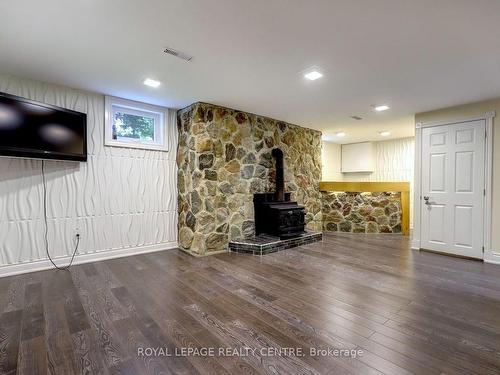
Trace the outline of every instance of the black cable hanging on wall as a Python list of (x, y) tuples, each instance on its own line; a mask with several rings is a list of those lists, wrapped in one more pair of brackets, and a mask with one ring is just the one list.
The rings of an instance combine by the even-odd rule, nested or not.
[(41, 163), (41, 167), (43, 186), (43, 209), (45, 228), (44, 237), (46, 254), (48, 258), (54, 267), (59, 270), (67, 270), (71, 267), (78, 249), (80, 240), (80, 236), (77, 232), (76, 237), (76, 245), (69, 264), (67, 266), (61, 267), (55, 264), (50, 254), (49, 248), (48, 237), (48, 230), (47, 207), (47, 189), (45, 175), (45, 160), (42, 159)]

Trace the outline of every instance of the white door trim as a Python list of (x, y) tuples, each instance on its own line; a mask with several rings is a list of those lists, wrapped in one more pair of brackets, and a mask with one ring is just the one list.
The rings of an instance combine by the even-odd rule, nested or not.
[(427, 122), (416, 122), (415, 161), (414, 214), (414, 222), (413, 235), (411, 245), (412, 249), (420, 250), (421, 246), (421, 217), (422, 165), (421, 161), (422, 157), (422, 129), (424, 128), (448, 125), (479, 120), (485, 120), (486, 128), (486, 132), (485, 153), (484, 157), (485, 163), (485, 185), (484, 208), (484, 246), (483, 261), (491, 263), (496, 263), (500, 264), (500, 253), (494, 251), (491, 247), (492, 217), (492, 182), (493, 160), (493, 119), (497, 114), (493, 111), (476, 116), (439, 121)]

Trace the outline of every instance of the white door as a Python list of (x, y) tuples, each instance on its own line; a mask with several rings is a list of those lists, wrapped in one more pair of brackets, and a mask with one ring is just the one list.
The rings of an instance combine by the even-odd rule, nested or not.
[(448, 253), (463, 256), (483, 259), (484, 234), (483, 223), (485, 178), (484, 174), (485, 156), (485, 135), (486, 127), (485, 120), (480, 120), (433, 127), (424, 128), (422, 132), (422, 219), (421, 248)]

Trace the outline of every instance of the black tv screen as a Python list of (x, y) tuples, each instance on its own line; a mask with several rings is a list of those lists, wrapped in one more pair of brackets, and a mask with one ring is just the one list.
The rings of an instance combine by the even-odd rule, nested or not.
[(29, 100), (21, 97), (0, 93), (0, 155), (7, 156), (64, 160), (87, 161), (86, 114)]

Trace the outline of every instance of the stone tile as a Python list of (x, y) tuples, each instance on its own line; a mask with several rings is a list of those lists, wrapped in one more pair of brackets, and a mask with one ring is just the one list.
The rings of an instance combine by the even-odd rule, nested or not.
[(315, 232), (309, 231), (297, 237), (281, 240), (277, 237), (263, 234), (249, 238), (233, 240), (229, 242), (229, 250), (233, 252), (245, 253), (257, 255), (263, 255), (283, 250), (300, 246), (319, 241), (322, 241), (322, 232)]

